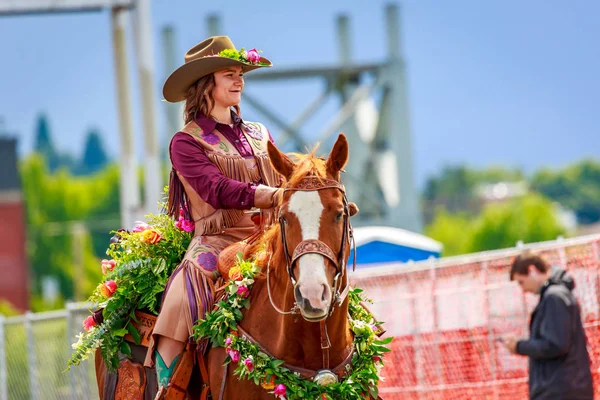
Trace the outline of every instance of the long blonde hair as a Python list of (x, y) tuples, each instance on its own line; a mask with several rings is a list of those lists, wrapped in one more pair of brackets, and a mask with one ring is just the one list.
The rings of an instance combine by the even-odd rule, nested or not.
[[(186, 124), (194, 120), (198, 112), (208, 117), (209, 117), (214, 107), (215, 102), (212, 94), (215, 84), (214, 74), (212, 73), (201, 78), (193, 84), (192, 84), (188, 90), (185, 101), (184, 114), (184, 120)], [(241, 113), (239, 105), (233, 106), (237, 115), (241, 117)]]

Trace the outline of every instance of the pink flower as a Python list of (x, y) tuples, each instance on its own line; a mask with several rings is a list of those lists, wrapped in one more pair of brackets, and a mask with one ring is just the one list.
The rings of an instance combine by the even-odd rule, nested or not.
[(286, 394), (286, 387), (284, 384), (280, 384), (276, 386), (274, 390), (274, 394), (277, 396), (285, 396)]
[(246, 52), (246, 59), (252, 63), (256, 63), (260, 61), (260, 56), (257, 50), (255, 48), (250, 50)]
[(373, 361), (376, 362), (381, 362), (381, 357), (379, 356), (373, 356)]
[(191, 232), (195, 230), (195, 224), (193, 221), (185, 220), (184, 221), (182, 225), (183, 225), (183, 230), (187, 232)]
[(244, 285), (240, 285), (239, 287), (238, 285), (237, 293), (240, 297), (244, 298), (248, 297), (250, 293), (249, 289), (245, 286)]
[(178, 218), (180, 219), (174, 224), (177, 228), (186, 232), (191, 232), (195, 229), (195, 225), (193, 221), (189, 221), (182, 218)]
[(230, 346), (232, 342), (232, 341), (231, 337), (228, 337), (225, 342), (226, 347), (227, 346)]
[(83, 322), (83, 327), (86, 331), (90, 331), (92, 327), (96, 326), (97, 324), (92, 315), (89, 315)]
[(251, 358), (248, 358), (244, 360), (244, 363), (246, 367), (247, 367), (249, 372), (252, 372), (254, 368), (253, 362)]
[(113, 280), (108, 280), (101, 286), (100, 291), (104, 297), (111, 297), (115, 292), (117, 288), (116, 282)]
[(231, 350), (227, 350), (227, 352), (230, 357), (232, 361), (237, 363), (239, 361), (240, 357), (239, 351), (230, 349)]
[(180, 219), (184, 218), (184, 209), (181, 207), (180, 206), (179, 215)]
[(108, 260), (104, 259), (101, 262), (101, 266), (102, 272), (104, 275), (108, 272), (113, 271), (115, 267), (116, 263), (116, 261), (111, 259), (112, 260)]
[(136, 233), (138, 232), (142, 232), (149, 228), (150, 228), (150, 226), (144, 222), (138, 221), (136, 221), (135, 224), (134, 229), (133, 227), (132, 232)]
[(372, 324), (371, 327), (371, 329), (375, 332), (377, 332), (378, 331), (378, 327), (376, 325)]

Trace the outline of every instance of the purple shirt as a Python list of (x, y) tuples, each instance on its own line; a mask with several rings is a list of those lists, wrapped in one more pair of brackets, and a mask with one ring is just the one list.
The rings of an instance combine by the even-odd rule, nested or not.
[[(264, 182), (245, 183), (226, 177), (207, 156), (203, 147), (191, 136), (183, 132), (179, 132), (174, 135), (171, 144), (170, 153), (173, 166), (186, 180), (204, 201), (216, 209), (251, 209), (254, 205), (254, 197), (257, 185)], [(219, 123), (213, 119), (199, 114), (195, 121), (204, 132), (211, 132), (216, 128), (236, 149), (242, 157), (249, 158), (255, 156), (252, 149), (241, 129), (242, 119), (232, 112), (233, 128), (228, 125)], [(270, 132), (269, 137), (273, 142)]]

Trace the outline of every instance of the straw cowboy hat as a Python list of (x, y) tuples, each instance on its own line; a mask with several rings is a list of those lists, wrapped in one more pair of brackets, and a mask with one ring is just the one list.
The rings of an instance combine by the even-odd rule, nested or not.
[(228, 67), (235, 66), (242, 66), (244, 72), (263, 67), (269, 67), (273, 64), (267, 59), (259, 56), (256, 49), (238, 51), (228, 36), (213, 36), (192, 47), (185, 55), (184, 60), (184, 64), (173, 72), (167, 79), (163, 88), (163, 94), (165, 99), (170, 102), (178, 102), (184, 100), (189, 87), (199, 79), (209, 74)]

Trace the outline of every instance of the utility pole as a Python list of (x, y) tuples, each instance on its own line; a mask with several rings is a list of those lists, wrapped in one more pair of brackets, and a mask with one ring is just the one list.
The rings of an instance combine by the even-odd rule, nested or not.
[(150, 0), (136, 0), (135, 15), (135, 45), (137, 52), (137, 63), (139, 74), (142, 111), (144, 146), (145, 151), (144, 160), (145, 183), (144, 187), (145, 201), (144, 209), (146, 213), (158, 211), (158, 203), (161, 199), (162, 185), (161, 160), (156, 130), (154, 107), (155, 96), (154, 85), (154, 55), (152, 43)]

